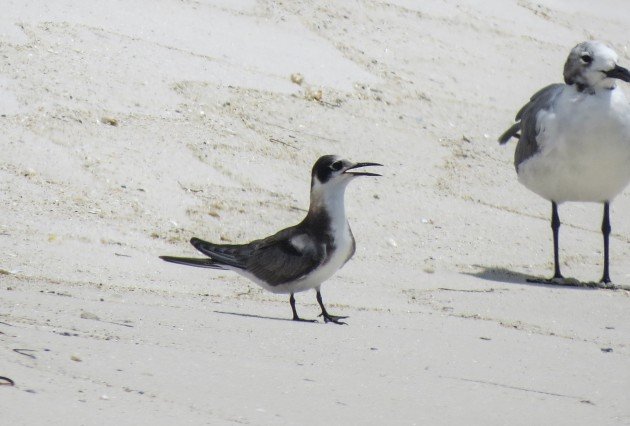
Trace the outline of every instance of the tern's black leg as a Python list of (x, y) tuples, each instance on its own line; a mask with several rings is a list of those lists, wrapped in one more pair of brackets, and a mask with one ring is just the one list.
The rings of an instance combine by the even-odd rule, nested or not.
[(295, 300), (294, 295), (295, 294), (291, 293), (290, 298), (290, 303), (292, 310), (293, 314), (293, 318), (291, 318), (295, 321), (310, 322), (316, 322), (316, 320), (309, 320), (300, 318), (297, 313), (295, 305)]
[(321, 314), (318, 316), (323, 316), (325, 323), (332, 322), (336, 324), (346, 324), (346, 323), (339, 320), (347, 318), (347, 316), (338, 316), (330, 315), (327, 311), (323, 303), (320, 291), (318, 290), (317, 289), (316, 297), (319, 304), (322, 310)]
[(600, 281), (602, 283), (607, 284), (611, 282), (609, 274), (609, 236), (611, 231), (611, 227), (609, 217), (609, 202), (604, 202), (604, 210), (601, 230), (603, 235), (604, 245), (604, 266), (603, 275)]

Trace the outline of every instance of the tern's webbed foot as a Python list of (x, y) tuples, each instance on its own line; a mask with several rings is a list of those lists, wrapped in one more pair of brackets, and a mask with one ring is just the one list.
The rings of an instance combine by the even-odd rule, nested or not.
[(322, 312), (319, 316), (323, 316), (325, 323), (331, 322), (337, 324), (343, 325), (347, 325), (347, 323), (339, 320), (349, 318), (346, 316), (339, 316), (331, 315), (326, 312), (326, 313)]
[(332, 323), (346, 325), (346, 323), (339, 320), (347, 318), (347, 316), (337, 316), (329, 314), (324, 306), (320, 291), (319, 292), (319, 288), (316, 293), (316, 297), (321, 309), (321, 314), (318, 316), (323, 316), (325, 323), (332, 322)]
[(294, 295), (292, 292), (290, 295), (290, 303), (292, 310), (293, 315), (292, 319), (293, 321), (304, 322), (309, 322), (313, 323), (318, 321), (316, 320), (303, 319), (298, 316), (297, 311), (295, 305), (295, 300)]

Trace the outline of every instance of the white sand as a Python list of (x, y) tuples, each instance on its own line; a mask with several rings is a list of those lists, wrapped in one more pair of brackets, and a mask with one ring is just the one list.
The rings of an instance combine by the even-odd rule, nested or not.
[[(514, 145), (499, 147), (495, 139), (511, 122), (516, 111), (536, 89), (559, 79), (569, 48), (588, 37), (609, 41), (619, 53), (621, 65), (630, 66), (627, 1), (479, 1), (466, 0), (319, 2), (285, 0), (281, 3), (252, 0), (34, 1), (4, 0), (0, 22), (0, 298), (0, 375), (14, 379), (15, 387), (0, 386), (0, 425), (322, 424), (630, 425), (630, 303), (629, 292), (529, 285), (524, 278), (551, 275), (550, 204), (518, 185), (512, 165)], [(308, 202), (309, 170), (316, 157), (330, 153), (386, 164), (385, 177), (358, 181), (347, 192), (348, 213), (358, 246), (356, 255), (322, 290), (332, 314), (349, 315), (349, 326), (291, 323), (288, 298), (265, 293), (234, 274), (181, 267), (159, 261), (158, 254), (193, 255), (190, 236), (241, 243), (300, 221)], [(563, 273), (581, 280), (598, 280), (602, 269), (601, 205), (569, 204), (560, 208)], [(627, 190), (612, 205), (611, 277), (619, 283), (630, 283), (630, 194)], [(319, 311), (312, 292), (298, 295), (299, 314), (312, 319)], [(302, 87), (290, 82), (292, 72), (305, 75)], [(308, 100), (321, 88), (324, 103)], [(102, 123), (103, 118), (117, 120), (117, 126)]]

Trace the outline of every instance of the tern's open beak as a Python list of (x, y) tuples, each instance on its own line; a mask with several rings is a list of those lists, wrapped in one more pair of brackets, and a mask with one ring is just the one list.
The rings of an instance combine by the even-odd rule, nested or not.
[(362, 163), (357, 163), (347, 168), (343, 173), (345, 174), (349, 174), (355, 176), (382, 176), (379, 174), (367, 172), (350, 172), (350, 170), (362, 167), (373, 166), (382, 166), (382, 164), (369, 162), (360, 162)]
[(604, 72), (605, 75), (610, 78), (614, 78), (622, 80), (626, 82), (630, 82), (630, 71), (627, 69), (623, 67), (616, 65), (613, 69)]

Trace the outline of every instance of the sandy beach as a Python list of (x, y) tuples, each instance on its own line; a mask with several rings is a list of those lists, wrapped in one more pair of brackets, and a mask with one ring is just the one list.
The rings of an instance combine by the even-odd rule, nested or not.
[[(553, 266), (549, 203), (519, 184), (513, 167), (514, 143), (499, 147), (497, 139), (534, 91), (562, 79), (562, 66), (571, 47), (586, 39), (600, 39), (616, 49), (621, 66), (630, 67), (629, 2), (621, 1), (507, 0), (359, 0), (350, 2), (237, 0), (31, 1), (5, 0), (0, 22), (0, 373), (16, 385), (0, 385), (0, 425), (217, 425), (221, 424), (336, 425), (630, 425), (630, 291), (527, 283), (527, 278), (551, 276)], [(311, 165), (324, 153), (384, 164), (381, 177), (355, 181), (346, 192), (347, 213), (357, 244), (356, 254), (321, 290), (332, 314), (349, 315), (347, 326), (293, 322), (287, 296), (268, 293), (236, 274), (166, 264), (158, 255), (196, 256), (190, 237), (235, 244), (260, 238), (300, 221), (308, 208)], [(561, 204), (561, 258), (564, 275), (586, 282), (600, 279), (602, 267), (601, 204)], [(627, 188), (612, 204), (611, 277), (616, 284), (630, 285), (630, 192)], [(315, 319), (320, 312), (312, 291), (296, 295), (300, 316)]]

